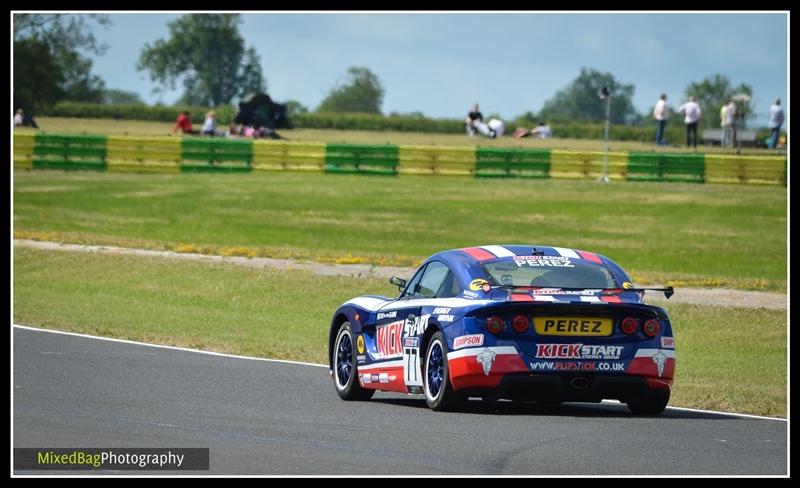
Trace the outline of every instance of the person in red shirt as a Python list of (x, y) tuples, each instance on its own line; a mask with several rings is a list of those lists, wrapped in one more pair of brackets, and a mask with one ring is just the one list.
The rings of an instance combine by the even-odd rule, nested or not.
[(181, 112), (177, 119), (176, 124), (172, 131), (173, 134), (180, 129), (182, 133), (189, 134), (199, 134), (198, 130), (192, 128), (192, 125), (189, 116), (191, 112), (185, 111)]

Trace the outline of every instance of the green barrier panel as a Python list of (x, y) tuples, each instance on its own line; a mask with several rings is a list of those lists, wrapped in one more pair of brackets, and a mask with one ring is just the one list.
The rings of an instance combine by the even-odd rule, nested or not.
[(631, 151), (628, 156), (627, 180), (636, 181), (656, 181), (705, 183), (705, 156), (701, 154), (640, 153)]
[(253, 140), (232, 140), (216, 138), (200, 138), (184, 137), (181, 144), (181, 172), (247, 172), (252, 170), (253, 148)]
[(34, 136), (33, 160), (32, 164), (34, 169), (90, 170), (103, 171), (107, 168), (106, 158), (107, 154), (107, 136), (101, 135), (78, 135), (39, 133)]
[(516, 177), (539, 178), (549, 178), (551, 162), (549, 149), (494, 148), (483, 148), (479, 147), (476, 151), (475, 177)]
[(396, 175), (399, 162), (399, 150), (397, 145), (377, 145), (345, 144), (327, 144), (325, 158), (325, 172), (342, 173), (356, 173), (386, 175)]

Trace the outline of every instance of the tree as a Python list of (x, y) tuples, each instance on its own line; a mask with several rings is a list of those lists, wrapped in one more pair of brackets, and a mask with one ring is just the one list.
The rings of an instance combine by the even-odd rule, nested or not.
[(45, 110), (60, 100), (87, 101), (96, 102), (101, 100), (104, 84), (101, 78), (91, 73), (92, 61), (81, 53), (86, 52), (97, 55), (103, 54), (108, 47), (98, 43), (89, 25), (93, 22), (106, 27), (111, 23), (107, 15), (14, 14), (13, 64), (14, 68), (14, 105), (32, 112)]
[(632, 102), (635, 87), (631, 84), (626, 85), (616, 80), (611, 73), (602, 73), (596, 70), (581, 68), (580, 75), (566, 87), (555, 94), (553, 98), (546, 101), (538, 116), (543, 119), (558, 118), (572, 120), (605, 121), (606, 102), (599, 99), (597, 91), (604, 86), (608, 87), (612, 94), (611, 103), (611, 123), (620, 124), (627, 124), (635, 122), (638, 116)]
[(254, 49), (245, 50), (244, 41), (238, 30), (241, 19), (239, 14), (187, 14), (168, 24), (170, 35), (167, 40), (160, 39), (143, 47), (137, 65), (137, 70), (149, 72), (150, 79), (159, 85), (154, 92), (160, 92), (167, 86), (174, 89), (176, 81), (182, 79), (184, 90), (181, 101), (186, 104), (198, 106), (217, 106), (230, 103), (235, 98), (253, 92), (264, 91), (266, 87), (259, 59)]
[(285, 102), (287, 109), (287, 117), (290, 121), (296, 116), (306, 114), (310, 111), (306, 106), (295, 100), (289, 100)]
[(116, 89), (108, 89), (104, 91), (103, 103), (112, 105), (127, 104), (143, 104), (143, 101), (138, 93)]
[(367, 68), (353, 66), (348, 69), (348, 78), (346, 82), (332, 88), (329, 93), (316, 110), (316, 112), (357, 113), (364, 113), (381, 114), (381, 107), (384, 95), (384, 89), (378, 77)]
[[(705, 127), (716, 127), (720, 125), (719, 112), (723, 104), (727, 104), (731, 97), (738, 94), (745, 94), (752, 97), (752, 87), (744, 83), (734, 87), (726, 76), (720, 74), (716, 74), (697, 82), (691, 82), (686, 88), (684, 93), (685, 97), (694, 96), (699, 104), (704, 114), (703, 118)], [(746, 120), (747, 116), (753, 113), (751, 101), (736, 104), (739, 115), (743, 116), (742, 121)]]

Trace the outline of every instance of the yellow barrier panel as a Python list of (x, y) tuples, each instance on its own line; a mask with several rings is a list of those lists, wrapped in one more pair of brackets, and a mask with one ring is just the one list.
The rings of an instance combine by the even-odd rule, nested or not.
[[(596, 151), (570, 151), (553, 149), (550, 154), (551, 161), (550, 174), (551, 178), (598, 178), (602, 176), (604, 160), (604, 152)], [(628, 156), (627, 152), (608, 152), (608, 178), (624, 180), (627, 174)]]
[(159, 172), (176, 173), (180, 172), (181, 158), (181, 139), (177, 137), (142, 137), (120, 136), (109, 136), (107, 142), (107, 159), (108, 171), (121, 172)]
[(475, 149), (470, 147), (409, 146), (399, 146), (399, 161), (398, 172), (402, 174), (431, 174), (454, 175), (470, 175), (474, 173), (475, 165)]
[(723, 155), (715, 155), (705, 154), (705, 176), (706, 182), (719, 183), (773, 184), (783, 184), (785, 180), (785, 157), (770, 157)]
[(257, 170), (300, 170), (323, 171), (325, 165), (326, 143), (283, 141), (277, 141), (255, 140), (253, 146), (253, 154), (252, 167)]
[(34, 134), (14, 134), (13, 136), (13, 164), (15, 169), (32, 169), (32, 161), (34, 153)]

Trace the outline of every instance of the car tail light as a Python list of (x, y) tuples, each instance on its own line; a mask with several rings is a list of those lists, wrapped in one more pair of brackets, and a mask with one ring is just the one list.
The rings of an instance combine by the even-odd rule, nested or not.
[(637, 319), (632, 317), (628, 317), (623, 319), (620, 325), (620, 328), (622, 332), (628, 335), (635, 333), (638, 323)]
[(659, 322), (655, 319), (648, 319), (644, 324), (642, 328), (644, 334), (649, 337), (654, 337), (658, 334), (660, 330), (660, 326)]
[(492, 316), (487, 319), (486, 326), (487, 330), (493, 334), (497, 334), (503, 331), (504, 327), (504, 322), (502, 318), (498, 316)]
[(512, 322), (512, 327), (515, 332), (519, 333), (523, 333), (527, 330), (529, 326), (529, 322), (527, 318), (523, 315), (517, 315)]

